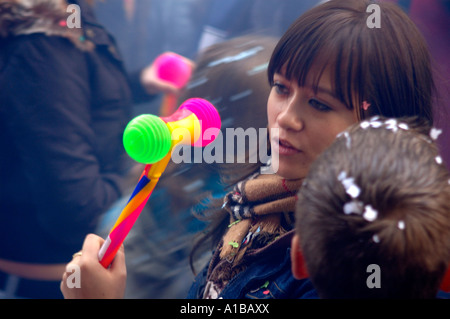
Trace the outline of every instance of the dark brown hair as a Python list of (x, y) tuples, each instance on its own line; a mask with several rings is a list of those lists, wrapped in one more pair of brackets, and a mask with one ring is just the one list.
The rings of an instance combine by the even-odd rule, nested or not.
[[(308, 273), (319, 294), (323, 298), (435, 298), (450, 260), (450, 174), (441, 162), (436, 145), (429, 135), (426, 126), (421, 127), (422, 132), (412, 126), (414, 122), (407, 121), (408, 126), (377, 120), (371, 122), (365, 121), (352, 127), (332, 144), (312, 165), (304, 185), (300, 191), (296, 214), (297, 231), (300, 237), (301, 246)], [(380, 267), (380, 288), (369, 288), (366, 281), (370, 275), (366, 268), (373, 263)], [(347, 189), (353, 184), (359, 191), (350, 196)], [(369, 210), (377, 215), (370, 216), (363, 214)], [(346, 205), (354, 203), (353, 209)]]
[[(432, 103), (434, 87), (429, 53), (422, 35), (407, 15), (395, 4), (383, 2), (377, 4), (380, 9), (380, 28), (369, 28), (366, 23), (371, 13), (366, 12), (367, 8), (374, 1), (362, 0), (351, 0), (337, 1), (331, 0), (312, 9), (296, 20), (280, 40), (274, 51), (269, 67), (268, 78), (272, 85), (274, 73), (281, 73), (286, 66), (285, 76), (290, 80), (297, 80), (299, 85), (303, 86), (312, 67), (316, 66), (320, 69), (314, 76), (314, 83), (316, 87), (323, 71), (329, 66), (335, 94), (349, 109), (357, 108), (360, 120), (376, 114), (388, 117), (419, 116), (433, 123)], [(365, 112), (360, 106), (364, 100), (372, 106)]]

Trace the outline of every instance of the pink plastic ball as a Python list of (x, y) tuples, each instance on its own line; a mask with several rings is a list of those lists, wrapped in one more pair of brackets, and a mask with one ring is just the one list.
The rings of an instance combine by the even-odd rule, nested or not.
[(176, 87), (181, 88), (186, 85), (189, 80), (191, 76), (192, 70), (190, 65), (179, 55), (174, 53), (168, 52), (169, 53), (164, 53), (157, 57), (154, 63), (156, 67), (158, 77), (163, 80), (173, 83)]

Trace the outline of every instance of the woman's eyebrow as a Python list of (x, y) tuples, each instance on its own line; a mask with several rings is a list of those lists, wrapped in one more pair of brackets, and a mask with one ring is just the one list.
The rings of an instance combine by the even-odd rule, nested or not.
[(339, 100), (339, 99), (334, 92), (327, 88), (321, 87), (322, 86), (317, 86), (315, 89), (317, 92), (329, 95), (333, 98)]
[[(326, 94), (335, 99), (340, 101), (340, 100), (335, 93), (330, 89), (322, 86), (316, 85), (318, 86), (309, 86), (305, 85), (304, 87), (307, 87), (317, 93), (318, 92), (324, 94)], [(280, 73), (279, 71), (274, 73), (274, 76), (278, 76), (284, 79), (291, 81), (292, 80), (287, 79), (285, 75), (281, 72)]]
[(274, 75), (274, 77), (277, 76), (281, 77), (286, 79), (285, 75), (283, 73), (279, 72), (275, 72)]

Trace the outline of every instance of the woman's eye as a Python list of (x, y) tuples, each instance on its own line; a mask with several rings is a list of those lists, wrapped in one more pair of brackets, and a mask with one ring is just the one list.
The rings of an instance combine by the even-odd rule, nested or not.
[(329, 106), (323, 103), (322, 103), (315, 99), (311, 99), (310, 98), (309, 103), (311, 106), (319, 111), (323, 112), (327, 112), (332, 110)]
[(273, 85), (277, 93), (277, 94), (284, 95), (289, 93), (288, 88), (284, 85), (278, 82), (275, 82)]

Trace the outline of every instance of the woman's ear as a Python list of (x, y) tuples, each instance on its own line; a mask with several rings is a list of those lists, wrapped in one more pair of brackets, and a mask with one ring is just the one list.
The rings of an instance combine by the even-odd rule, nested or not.
[(296, 279), (304, 279), (308, 277), (307, 270), (306, 272), (306, 267), (301, 249), (300, 242), (300, 238), (298, 234), (295, 234), (293, 238), (292, 237), (291, 248), (291, 268), (293, 275)]

